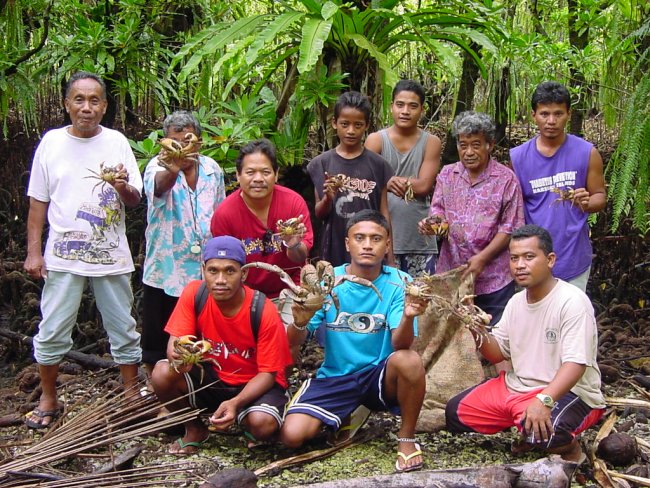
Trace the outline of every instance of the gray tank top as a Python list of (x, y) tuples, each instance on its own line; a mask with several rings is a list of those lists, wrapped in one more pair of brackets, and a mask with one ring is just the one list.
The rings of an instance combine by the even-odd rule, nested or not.
[[(436, 240), (432, 237), (426, 237), (419, 234), (416, 226), (420, 220), (427, 217), (430, 205), (430, 195), (424, 198), (419, 197), (407, 204), (404, 200), (389, 192), (388, 193), (388, 205), (391, 218), (393, 250), (395, 254), (432, 254), (437, 252)], [(393, 169), (396, 176), (409, 177), (417, 177), (423, 160), (429, 135), (426, 131), (420, 130), (420, 137), (414, 146), (407, 153), (402, 153), (397, 150), (390, 140), (387, 129), (382, 129), (380, 133), (382, 140), (382, 149), (381, 156), (385, 158)]]

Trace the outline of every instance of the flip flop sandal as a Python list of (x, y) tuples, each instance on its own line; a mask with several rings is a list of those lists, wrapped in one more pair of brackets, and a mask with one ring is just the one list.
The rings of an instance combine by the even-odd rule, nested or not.
[[(417, 456), (421, 456), (423, 454), (419, 443), (417, 443), (415, 438), (397, 438), (398, 442), (409, 442), (414, 443), (416, 450), (412, 454), (406, 455), (398, 450), (398, 459), (396, 460), (395, 469), (397, 473), (409, 472), (419, 470), (423, 468), (423, 461), (414, 465), (410, 466), (406, 466), (406, 463), (411, 459)], [(399, 459), (401, 458), (404, 464), (404, 467), (400, 467)]]
[(333, 447), (354, 437), (357, 433), (367, 422), (371, 413), (371, 411), (366, 407), (361, 405), (350, 414), (349, 424), (340, 428), (340, 429), (328, 436), (327, 443)]
[[(51, 426), (61, 414), (61, 409), (59, 408), (52, 410), (40, 410), (39, 408), (35, 408), (32, 412), (27, 413), (26, 416), (25, 423), (27, 427), (38, 430), (41, 429), (45, 429)], [(47, 417), (50, 417), (50, 421), (46, 424), (43, 425), (42, 420)], [(42, 422), (38, 422), (30, 418), (32, 416), (37, 417)]]
[(168, 450), (168, 454), (179, 456), (187, 456), (196, 454), (199, 450), (209, 439), (209, 434), (204, 440), (200, 441), (189, 441), (187, 442), (183, 441), (182, 437), (177, 439), (175, 442), (179, 447), (180, 449), (184, 449), (187, 447), (193, 447), (197, 449), (192, 452), (181, 452), (177, 451), (175, 452)]

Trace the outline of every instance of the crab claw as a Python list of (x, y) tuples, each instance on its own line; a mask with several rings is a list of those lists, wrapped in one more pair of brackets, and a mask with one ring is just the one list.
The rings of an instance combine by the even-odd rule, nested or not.
[(179, 345), (185, 345), (194, 343), (196, 341), (197, 337), (193, 335), (186, 335), (178, 338), (177, 343)]
[(199, 353), (204, 354), (212, 350), (212, 345), (206, 340), (202, 340), (195, 343), (198, 349), (199, 347), (201, 352)]

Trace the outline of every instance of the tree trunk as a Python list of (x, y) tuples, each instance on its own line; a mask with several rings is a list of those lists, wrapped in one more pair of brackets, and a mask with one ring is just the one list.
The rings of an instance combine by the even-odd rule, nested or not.
[[(465, 53), (463, 59), (461, 79), (454, 111), (454, 116), (464, 111), (471, 110), (473, 107), (475, 88), (475, 84), (479, 76), (479, 68), (469, 54)], [(458, 161), (458, 155), (454, 138), (451, 135), (451, 130), (448, 130), (445, 146), (442, 155), (442, 161), (443, 165), (450, 164)], [(478, 45), (472, 44), (471, 48), (478, 52)]]
[[(574, 64), (570, 65), (571, 85), (576, 88), (579, 94), (578, 100), (571, 106), (570, 133), (583, 137), (583, 121), (586, 113), (585, 98), (585, 80), (583, 72)], [(586, 27), (582, 33), (579, 32), (580, 26), (577, 25), (577, 21), (579, 10), (578, 0), (568, 0), (568, 28), (570, 45), (577, 51), (583, 51), (588, 43), (589, 30)]]
[(506, 136), (506, 132), (509, 122), (507, 103), (510, 93), (510, 61), (502, 69), (500, 79), (496, 81), (495, 92), (495, 108), (496, 144), (507, 146)]
[(443, 470), (424, 471), (394, 475), (385, 475), (335, 481), (306, 485), (302, 488), (363, 488), (373, 486), (380, 486), (384, 488), (399, 488), (433, 486), (443, 488), (482, 488), (486, 487), (503, 488), (513, 487), (522, 488), (544, 487), (551, 488), (564, 488), (570, 486), (570, 480), (577, 466), (576, 464), (562, 461), (559, 456), (554, 456), (530, 463), (501, 465)]

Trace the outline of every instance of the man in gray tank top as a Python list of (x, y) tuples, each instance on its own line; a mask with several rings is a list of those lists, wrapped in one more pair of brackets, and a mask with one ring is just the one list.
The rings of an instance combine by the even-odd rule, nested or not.
[(392, 245), (396, 263), (400, 269), (414, 276), (425, 271), (434, 273), (437, 248), (435, 238), (419, 235), (417, 223), (427, 216), (433, 187), (440, 164), (441, 143), (438, 137), (419, 128), (418, 123), (422, 115), (425, 95), (424, 89), (419, 83), (409, 80), (401, 80), (394, 88), (392, 96), (391, 110), (394, 122), (390, 127), (371, 134), (366, 139), (365, 146), (385, 158), (396, 174), (388, 182), (388, 204), (393, 231)]

